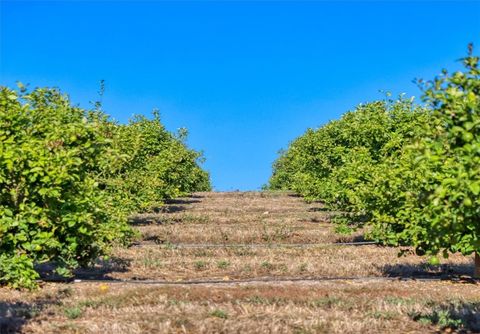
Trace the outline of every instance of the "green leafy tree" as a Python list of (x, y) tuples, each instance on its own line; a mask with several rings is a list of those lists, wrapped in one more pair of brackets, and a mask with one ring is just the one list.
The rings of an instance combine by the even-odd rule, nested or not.
[(15, 91), (5, 87), (0, 87), (0, 280), (16, 287), (33, 287), (38, 274), (33, 268), (36, 263), (55, 261), (59, 274), (68, 275), (70, 270), (80, 265), (87, 265), (100, 255), (104, 254), (113, 241), (128, 238), (130, 231), (125, 220), (118, 219), (106, 210), (108, 200), (99, 187), (93, 173), (108, 161), (104, 158), (114, 154), (109, 142), (102, 134), (99, 115), (71, 105), (68, 97), (53, 89), (36, 89), (29, 93), (20, 85), (21, 90)]
[(418, 124), (424, 122), (426, 112), (420, 107), (416, 106), (409, 100), (401, 98), (396, 101), (378, 101), (358, 106), (354, 111), (346, 113), (338, 120), (332, 121), (316, 130), (309, 129), (304, 135), (295, 140), (274, 164), (274, 170), (269, 186), (274, 189), (289, 189), (297, 191), (309, 200), (322, 200), (331, 207), (348, 211), (363, 211), (361, 200), (357, 196), (359, 189), (370, 183), (374, 167), (397, 152), (409, 138), (417, 133)]
[(460, 252), (465, 255), (480, 252), (480, 80), (478, 64), (479, 58), (472, 55), (472, 46), (468, 56), (462, 60), (466, 70), (449, 74), (445, 69), (442, 75), (423, 85), (425, 102), (431, 107), (428, 123), (423, 128), (424, 135), (411, 145), (406, 147), (398, 164), (390, 173), (391, 179), (399, 183), (392, 189), (399, 192), (402, 196), (395, 211), (376, 208), (375, 231), (379, 237), (395, 243), (415, 246), (418, 254), (434, 256), (441, 252), (446, 258), (450, 252)]
[(480, 58), (472, 54), (473, 46), (469, 46), (469, 55), (462, 60), (465, 69), (451, 74), (445, 70), (432, 81), (422, 83), (424, 106), (416, 106), (407, 100), (401, 99), (392, 103), (377, 102), (361, 106), (353, 112), (345, 114), (340, 120), (331, 122), (317, 130), (308, 130), (305, 135), (295, 140), (274, 165), (274, 171), (270, 184), (272, 188), (296, 190), (308, 199), (322, 200), (332, 207), (351, 213), (353, 217), (361, 216), (368, 225), (370, 236), (381, 242), (392, 245), (413, 246), (418, 255), (428, 255), (433, 263), (438, 263), (437, 254), (447, 257), (451, 253), (460, 252), (465, 255), (476, 253), (477, 275), (480, 275), (480, 173), (480, 85), (478, 62)]
[(166, 131), (157, 112), (152, 119), (137, 115), (129, 124), (123, 125), (113, 122), (102, 112), (100, 103), (96, 103), (94, 110), (87, 111), (72, 105), (67, 96), (54, 89), (42, 88), (29, 92), (21, 85), (18, 92), (3, 86), (0, 90), (0, 281), (15, 287), (34, 287), (37, 276), (35, 265), (44, 262), (54, 263), (59, 274), (68, 276), (75, 267), (91, 265), (99, 256), (107, 254), (112, 244), (128, 242), (134, 234), (126, 222), (129, 215), (162, 205), (165, 200), (193, 192), (210, 190), (209, 175), (199, 166), (203, 160), (201, 153), (189, 149), (185, 143), (187, 132), (183, 129), (176, 135)]
[(98, 179), (112, 198), (112, 203), (130, 213), (152, 209), (156, 206), (161, 206), (165, 200), (188, 194), (197, 191), (206, 191), (211, 190), (209, 176), (200, 166), (203, 160), (201, 153), (189, 149), (185, 143), (187, 132), (183, 128), (177, 136), (167, 131), (162, 123), (158, 112), (154, 112), (152, 120), (138, 114), (127, 125), (110, 124), (107, 130), (112, 140), (115, 149), (124, 154), (120, 164), (110, 164)]

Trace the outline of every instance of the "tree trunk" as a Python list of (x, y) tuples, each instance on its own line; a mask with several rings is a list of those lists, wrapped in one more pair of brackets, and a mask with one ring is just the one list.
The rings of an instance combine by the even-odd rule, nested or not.
[(474, 277), (476, 278), (480, 278), (480, 257), (479, 253), (476, 252), (475, 255), (475, 264)]

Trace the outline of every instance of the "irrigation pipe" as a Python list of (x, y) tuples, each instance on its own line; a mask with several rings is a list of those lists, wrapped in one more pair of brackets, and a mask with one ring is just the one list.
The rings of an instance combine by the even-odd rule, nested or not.
[(87, 279), (61, 280), (47, 279), (39, 280), (36, 282), (53, 283), (72, 283), (76, 284), (87, 283), (105, 283), (143, 285), (208, 285), (212, 284), (217, 285), (232, 285), (246, 283), (265, 283), (314, 282), (355, 281), (353, 282), (388, 281), (410, 281), (431, 282), (446, 281), (477, 284), (479, 280), (474, 278), (444, 277), (415, 276), (405, 277), (387, 277), (367, 276), (365, 277), (307, 277), (303, 278), (295, 277), (266, 277), (228, 280), (220, 279), (180, 280), (135, 280), (131, 279), (127, 280), (123, 279)]
[(140, 243), (132, 245), (132, 247), (157, 246), (160, 248), (183, 249), (191, 249), (214, 248), (306, 248), (325, 247), (356, 246), (379, 245), (379, 243), (372, 241), (366, 241), (364, 242), (354, 242), (332, 243), (295, 243), (287, 244), (289, 243), (279, 244), (267, 244), (269, 243), (261, 244), (164, 244), (160, 243), (158, 244), (153, 242), (151, 243)]

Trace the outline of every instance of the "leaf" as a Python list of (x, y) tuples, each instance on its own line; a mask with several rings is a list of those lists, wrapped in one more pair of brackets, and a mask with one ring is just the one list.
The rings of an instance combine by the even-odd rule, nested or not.
[(473, 195), (478, 195), (480, 192), (480, 182), (472, 182), (474, 183), (470, 183), (469, 186), (470, 190), (472, 191)]

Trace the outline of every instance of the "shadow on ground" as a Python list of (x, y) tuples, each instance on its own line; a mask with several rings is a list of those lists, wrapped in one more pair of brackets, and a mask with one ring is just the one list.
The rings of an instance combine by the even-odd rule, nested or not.
[(474, 268), (473, 264), (445, 264), (434, 266), (427, 263), (423, 263), (421, 264), (404, 264), (386, 265), (381, 268), (385, 276), (391, 277), (406, 278), (436, 278), (453, 279), (461, 277), (469, 277), (473, 274)]
[(308, 212), (328, 212), (332, 211), (332, 210), (326, 207), (312, 207), (308, 209)]
[(6, 334), (21, 333), (23, 328), (28, 322), (33, 320), (36, 317), (47, 307), (51, 305), (57, 305), (61, 304), (62, 300), (66, 298), (70, 295), (70, 289), (63, 289), (58, 291), (55, 295), (50, 295), (34, 300), (31, 302), (12, 302), (0, 301), (0, 334)]
[(197, 197), (184, 198), (170, 199), (165, 201), (165, 204), (169, 205), (174, 204), (181, 205), (185, 205), (199, 203), (201, 202), (202, 196), (195, 196)]
[[(128, 272), (132, 260), (115, 257), (111, 257), (107, 260), (99, 260), (91, 267), (75, 269), (73, 277), (65, 278), (55, 273), (55, 269), (56, 267), (54, 263), (47, 263), (39, 265), (35, 268), (40, 275), (40, 279), (47, 281), (53, 281), (68, 282), (77, 279), (111, 280), (109, 281), (116, 280), (109, 275), (112, 273), (119, 273)], [(1, 334), (4, 333), (0, 331)]]
[[(431, 309), (429, 311), (419, 312), (415, 312), (409, 315), (413, 320), (425, 323), (429, 323), (441, 327), (444, 331), (444, 333), (451, 333), (453, 329), (455, 333), (480, 333), (480, 303), (466, 302), (456, 302), (444, 303), (437, 305), (431, 305)], [(451, 329), (448, 331), (445, 329)]]
[(186, 211), (188, 208), (184, 206), (173, 206), (169, 205), (167, 208), (167, 206), (157, 210), (155, 213), (145, 213), (137, 214), (133, 215), (128, 218), (128, 223), (135, 226), (141, 226), (155, 224), (159, 224), (172, 223), (171, 219), (161, 215), (164, 214), (169, 214), (181, 212)]
[(189, 209), (189, 205), (193, 204), (200, 203), (204, 197), (200, 195), (192, 195), (188, 198), (184, 198), (170, 199), (165, 201), (165, 205), (152, 208), (150, 212), (139, 213), (131, 216), (128, 218), (130, 224), (139, 226), (143, 225), (156, 224), (163, 224), (166, 220), (164, 216), (162, 218), (162, 214), (169, 214), (183, 212)]
[(347, 242), (352, 243), (360, 243), (371, 242), (373, 243), (374, 241), (365, 237), (362, 233), (361, 235), (353, 235), (355, 236), (347, 235), (340, 235), (336, 238), (335, 243), (343, 243)]
[(157, 208), (154, 209), (155, 212), (162, 213), (174, 213), (186, 211), (189, 208), (185, 205), (175, 205), (167, 204), (167, 205)]
[(158, 215), (160, 214), (150, 213), (142, 213), (144, 214), (139, 214), (133, 215), (128, 218), (128, 223), (135, 226), (140, 226), (154, 224), (160, 224), (164, 223), (165, 219)]
[(116, 280), (108, 274), (115, 273), (121, 273), (128, 272), (132, 261), (133, 260), (116, 257), (111, 257), (107, 260), (99, 260), (93, 267), (87, 268), (81, 268), (77, 269), (74, 273), (76, 279), (84, 279), (107, 280)]
[(43, 307), (41, 302), (39, 303), (11, 302), (13, 303), (0, 301), (0, 333), (5, 334), (16, 333), (20, 333), (21, 329), (28, 321), (36, 316), (40, 312)]

